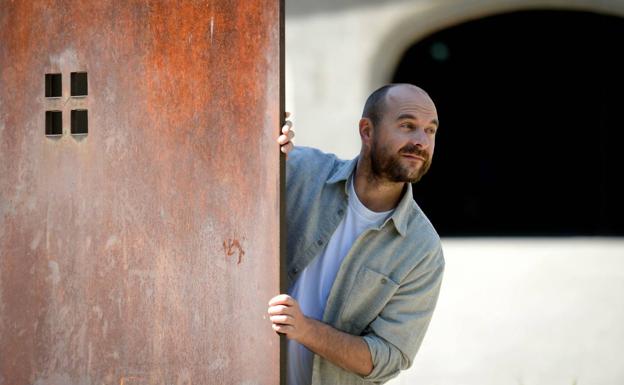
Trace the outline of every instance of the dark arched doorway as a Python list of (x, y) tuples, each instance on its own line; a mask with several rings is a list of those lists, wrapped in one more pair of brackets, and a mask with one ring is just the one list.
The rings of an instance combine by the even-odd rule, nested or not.
[(437, 140), (435, 159), (431, 171), (415, 188), (415, 197), (443, 236), (500, 235), (624, 235), (624, 149), (624, 115), (620, 112), (624, 106), (624, 62), (621, 46), (624, 39), (624, 19), (591, 13), (555, 11), (528, 11), (499, 15), (470, 22), (441, 31), (415, 44), (406, 51), (392, 81), (418, 84), (428, 91), (438, 106), (441, 125)]

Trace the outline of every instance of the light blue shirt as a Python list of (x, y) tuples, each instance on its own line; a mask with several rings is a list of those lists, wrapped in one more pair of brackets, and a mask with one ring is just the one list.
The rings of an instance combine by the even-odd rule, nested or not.
[[(340, 264), (327, 298), (321, 321), (343, 332), (362, 337), (369, 347), (373, 363), (373, 370), (366, 378), (346, 371), (317, 355), (313, 356), (311, 384), (316, 385), (338, 384), (345, 385), (384, 383), (410, 366), (422, 342), (436, 305), (444, 269), (444, 260), (439, 236), (412, 196), (412, 186), (408, 183), (402, 198), (392, 214), (378, 226), (363, 231), (352, 245)], [(347, 212), (349, 193), (348, 187), (358, 160), (345, 161), (315, 149), (296, 147), (288, 156), (286, 174), (286, 205), (288, 222), (287, 245), (287, 273), (290, 286), (323, 250)]]
[[(318, 320), (322, 320), (328, 296), (341, 263), (356, 239), (367, 229), (380, 226), (392, 211), (380, 212), (371, 211), (361, 203), (356, 194), (352, 177), (350, 184), (348, 204), (346, 214), (332, 235), (328, 244), (323, 250), (303, 271), (295, 282), (289, 294), (297, 300), (302, 311), (306, 316)], [(288, 340), (288, 385), (309, 385), (311, 381), (313, 358), (313, 353), (304, 346), (293, 340)]]

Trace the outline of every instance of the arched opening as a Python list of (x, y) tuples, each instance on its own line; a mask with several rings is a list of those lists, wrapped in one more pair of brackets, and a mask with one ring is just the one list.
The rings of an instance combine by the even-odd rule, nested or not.
[(558, 11), (521, 11), (472, 21), (437, 32), (416, 43), (405, 52), (391, 81), (416, 83), (428, 91), (437, 104), (441, 123), (432, 170), (414, 189), (417, 200), (443, 236), (523, 235), (624, 235), (624, 152), (620, 147), (624, 138), (624, 119), (619, 111), (624, 105), (624, 63), (621, 43), (624, 39), (624, 19), (586, 12)]

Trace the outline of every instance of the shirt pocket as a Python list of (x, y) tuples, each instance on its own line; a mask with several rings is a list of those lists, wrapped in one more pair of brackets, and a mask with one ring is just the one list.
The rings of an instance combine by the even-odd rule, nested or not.
[(342, 323), (350, 326), (351, 332), (357, 335), (361, 334), (364, 330), (381, 312), (400, 286), (388, 276), (364, 266), (360, 270), (356, 276), (356, 280), (344, 302), (344, 308), (341, 317)]

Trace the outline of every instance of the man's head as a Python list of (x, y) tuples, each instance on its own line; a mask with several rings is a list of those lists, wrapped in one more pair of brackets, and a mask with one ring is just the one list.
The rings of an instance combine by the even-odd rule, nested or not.
[(359, 126), (362, 143), (361, 157), (370, 160), (371, 172), (375, 178), (392, 182), (417, 182), (426, 173), (430, 166), (435, 144), (435, 136), (438, 126), (438, 117), (434, 103), (425, 91), (420, 88), (410, 84), (392, 84), (381, 87), (370, 95), (367, 99)]

